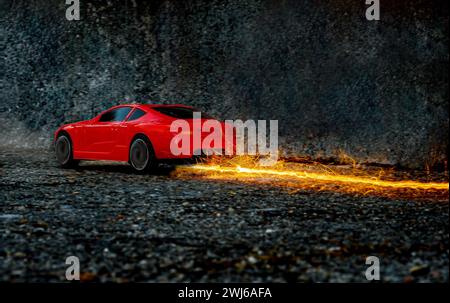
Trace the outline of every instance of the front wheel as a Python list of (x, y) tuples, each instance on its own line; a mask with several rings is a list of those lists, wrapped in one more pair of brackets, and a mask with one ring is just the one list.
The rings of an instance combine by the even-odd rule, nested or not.
[(64, 168), (71, 168), (76, 166), (80, 162), (78, 161), (73, 159), (73, 153), (72, 142), (70, 138), (67, 134), (63, 133), (58, 136), (56, 140), (54, 145), (56, 158), (60, 166)]
[(134, 170), (139, 173), (143, 173), (151, 171), (156, 165), (156, 160), (152, 146), (150, 142), (146, 137), (142, 136), (137, 136), (132, 142), (130, 146), (129, 155), (129, 161)]

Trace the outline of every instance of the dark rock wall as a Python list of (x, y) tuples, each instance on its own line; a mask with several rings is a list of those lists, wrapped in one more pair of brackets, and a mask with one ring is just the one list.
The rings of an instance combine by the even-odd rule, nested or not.
[(53, 130), (64, 122), (87, 118), (114, 104), (131, 101), (192, 104), (220, 118), (237, 119), (279, 119), (280, 147), (288, 153), (318, 157), (334, 157), (347, 154), (360, 161), (387, 163), (423, 168), (427, 165), (441, 164), (447, 160), (448, 131), (448, 10), (446, 1), (381, 1), (381, 22), (365, 20), (365, 5), (363, 0), (314, 1), (252, 1), (81, 1), (81, 21), (65, 20), (65, 1), (50, 1), (0, 0), (0, 100), (1, 144), (33, 145), (47, 143)]

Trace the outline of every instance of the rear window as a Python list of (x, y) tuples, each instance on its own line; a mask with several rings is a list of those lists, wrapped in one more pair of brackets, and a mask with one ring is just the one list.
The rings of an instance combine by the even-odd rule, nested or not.
[[(192, 119), (193, 117), (193, 112), (200, 112), (200, 111), (194, 108), (178, 107), (153, 107), (152, 109), (161, 113), (168, 116), (179, 119)], [(203, 112), (201, 112), (201, 117), (207, 119), (213, 119), (212, 117), (207, 114)]]

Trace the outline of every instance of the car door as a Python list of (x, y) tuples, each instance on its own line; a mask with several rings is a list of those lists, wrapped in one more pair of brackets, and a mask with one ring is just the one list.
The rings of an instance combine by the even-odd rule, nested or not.
[(138, 108), (134, 108), (129, 114), (127, 118), (117, 126), (116, 133), (117, 139), (115, 147), (115, 151), (114, 156), (116, 160), (121, 161), (128, 161), (128, 157), (129, 149), (132, 137), (136, 134), (135, 126), (140, 124), (142, 122), (142, 118), (147, 113), (143, 110)]
[(118, 136), (120, 125), (125, 119), (133, 108), (129, 106), (120, 106), (112, 109), (104, 113), (94, 120), (88, 125), (86, 125), (86, 157), (90, 159), (105, 160), (116, 160), (116, 146), (121, 137)]

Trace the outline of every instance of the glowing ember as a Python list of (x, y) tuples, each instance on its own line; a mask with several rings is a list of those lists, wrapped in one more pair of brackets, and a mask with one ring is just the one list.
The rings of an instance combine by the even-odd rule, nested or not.
[[(218, 180), (229, 180), (243, 182), (261, 183), (292, 188), (328, 191), (349, 192), (361, 194), (372, 194), (384, 196), (430, 198), (438, 200), (448, 199), (449, 182), (442, 182), (417, 180), (417, 175), (414, 179), (406, 172), (400, 172), (360, 166), (327, 166), (317, 163), (310, 164), (288, 163), (281, 162), (273, 167), (262, 167), (255, 165), (256, 161), (250, 161), (246, 158), (239, 158), (227, 161), (214, 159), (207, 163), (203, 163), (185, 167), (178, 167), (175, 173), (179, 176), (197, 176), (202, 178)], [(441, 176), (438, 181), (443, 181)]]

